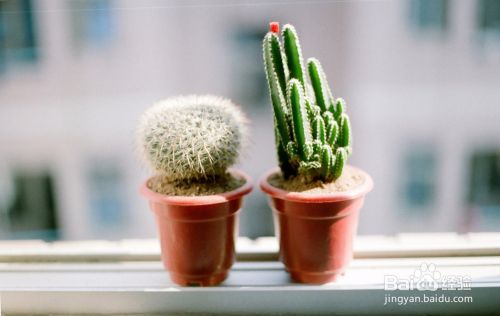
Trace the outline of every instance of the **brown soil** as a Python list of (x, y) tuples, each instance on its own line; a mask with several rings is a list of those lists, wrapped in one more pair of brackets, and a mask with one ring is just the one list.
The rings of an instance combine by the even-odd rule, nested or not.
[(347, 166), (340, 177), (335, 181), (326, 183), (319, 180), (312, 182), (307, 182), (305, 178), (300, 176), (295, 177), (285, 180), (280, 172), (273, 175), (268, 180), (271, 185), (278, 188), (291, 192), (316, 193), (331, 193), (348, 191), (364, 183), (365, 179), (361, 172), (348, 166)]
[(245, 184), (245, 179), (241, 177), (236, 177), (228, 173), (224, 175), (201, 180), (184, 182), (168, 182), (160, 174), (150, 179), (147, 186), (153, 191), (161, 194), (175, 196), (202, 196), (218, 194), (234, 190)]

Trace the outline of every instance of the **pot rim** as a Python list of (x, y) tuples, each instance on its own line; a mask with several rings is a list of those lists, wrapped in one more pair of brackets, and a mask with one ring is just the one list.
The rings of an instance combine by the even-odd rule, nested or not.
[(182, 205), (186, 206), (193, 205), (202, 205), (217, 204), (240, 198), (253, 190), (252, 179), (245, 173), (239, 170), (230, 168), (229, 171), (231, 174), (239, 176), (245, 179), (245, 183), (234, 190), (218, 194), (199, 196), (178, 196), (166, 195), (155, 192), (148, 188), (147, 184), (152, 177), (150, 177), (144, 181), (140, 187), (139, 192), (149, 200), (155, 202), (165, 203), (171, 205)]
[(269, 177), (280, 171), (279, 167), (274, 168), (265, 173), (259, 182), (261, 190), (268, 194), (272, 197), (290, 201), (308, 203), (319, 203), (336, 202), (355, 199), (365, 195), (373, 189), (373, 181), (370, 175), (361, 169), (347, 164), (347, 167), (355, 170), (361, 173), (366, 180), (360, 185), (352, 189), (347, 191), (328, 193), (313, 193), (291, 192), (272, 186), (268, 181)]

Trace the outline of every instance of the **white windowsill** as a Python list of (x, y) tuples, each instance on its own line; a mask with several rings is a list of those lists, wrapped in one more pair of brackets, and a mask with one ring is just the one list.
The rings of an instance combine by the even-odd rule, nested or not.
[[(423, 233), (418, 234), (401, 234), (394, 236), (357, 236), (354, 245), (354, 258), (394, 258), (427, 257), (487, 256), (500, 256), (500, 233), (472, 233), (459, 235), (455, 233)], [(0, 241), (0, 262), (42, 262), (135, 261), (157, 261), (160, 257), (160, 251), (158, 239), (145, 239), (143, 240), (102, 241), (65, 241), (48, 243), (38, 240), (14, 241)], [(239, 261), (273, 261), (278, 259), (278, 245), (275, 237), (263, 237), (253, 240), (241, 236), (237, 243), (237, 255)]]
[[(65, 242), (49, 244), (35, 241), (17, 242), (0, 242), (0, 297), (4, 313), (48, 313), (139, 314), (159, 312), (240, 313), (324, 313), (357, 314), (388, 313), (399, 314), (405, 311), (420, 313), (494, 311), (500, 308), (500, 234), (418, 234), (393, 237), (358, 237), (355, 249), (355, 259), (344, 277), (336, 283), (320, 286), (301, 285), (291, 282), (281, 263), (276, 261), (277, 247), (275, 238), (264, 238), (254, 242), (243, 238), (238, 241), (239, 260), (234, 266), (228, 279), (220, 287), (204, 288), (183, 288), (173, 285), (159, 262), (158, 244), (156, 240), (111, 242)], [(433, 263), (442, 275), (471, 276), (473, 290), (450, 293), (443, 291), (438, 293), (469, 295), (473, 296), (474, 302), (465, 304), (453, 303), (417, 304), (402, 306), (384, 306), (384, 275), (394, 275), (400, 278), (409, 278), (421, 263)], [(398, 295), (421, 294), (417, 290), (411, 293), (399, 291)]]

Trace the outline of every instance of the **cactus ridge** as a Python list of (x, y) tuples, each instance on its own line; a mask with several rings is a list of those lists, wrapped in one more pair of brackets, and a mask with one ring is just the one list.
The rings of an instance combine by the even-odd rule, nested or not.
[(308, 58), (305, 68), (302, 56), (302, 52), (298, 36), (294, 27), (288, 24), (283, 27), (281, 34), (282, 45), (279, 36), (272, 32), (267, 33), (263, 41), (263, 55), (266, 74), (274, 113), (275, 135), (279, 165), (285, 178), (297, 176), (303, 176), (309, 181), (319, 180), (326, 181), (332, 181), (339, 178), (352, 150), (352, 133), (344, 99), (340, 98), (334, 98), (320, 62), (315, 58)]
[(201, 96), (191, 95), (166, 99), (156, 103), (144, 113), (140, 120), (137, 132), (137, 141), (139, 150), (147, 164), (167, 181), (194, 181), (225, 174), (228, 168), (237, 161), (242, 142), (246, 136), (246, 120), (239, 108), (227, 99), (208, 95)]

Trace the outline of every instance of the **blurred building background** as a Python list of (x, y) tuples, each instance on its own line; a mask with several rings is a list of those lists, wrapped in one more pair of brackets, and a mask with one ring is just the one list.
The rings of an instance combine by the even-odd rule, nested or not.
[[(256, 179), (275, 164), (272, 115), (262, 64), (261, 41), (271, 20), (294, 24), (299, 32), (305, 57), (317, 57), (322, 62), (335, 95), (346, 99), (354, 130), (354, 153), (350, 162), (368, 171), (375, 179), (375, 189), (367, 198), (359, 228), (361, 234), (391, 234), (401, 232), (447, 231), (498, 231), (500, 227), (500, 0), (276, 1), (223, 0), (191, 1), (73, 0), (0, 0), (0, 238), (99, 239), (154, 237), (155, 229), (146, 201), (138, 195), (138, 187), (148, 174), (134, 153), (134, 130), (141, 113), (156, 100), (178, 94), (209, 93), (227, 96), (241, 104), (252, 121), (252, 143), (245, 151), (240, 166)], [(246, 202), (240, 229), (241, 234), (252, 237), (273, 234), (271, 213), (263, 194), (256, 188)]]

